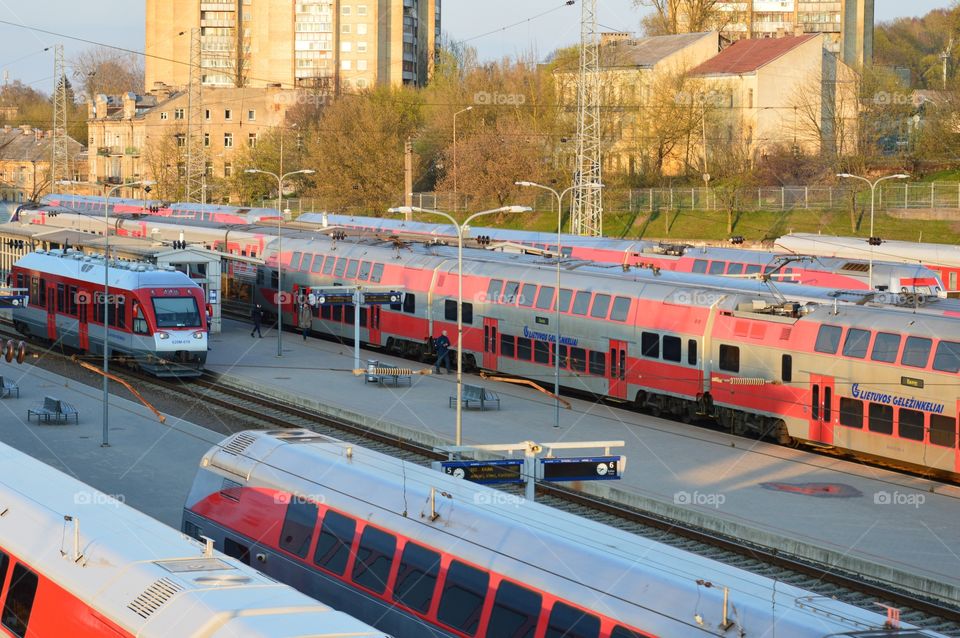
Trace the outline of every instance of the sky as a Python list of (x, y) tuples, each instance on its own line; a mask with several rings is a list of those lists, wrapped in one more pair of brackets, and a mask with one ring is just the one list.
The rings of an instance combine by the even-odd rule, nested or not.
[[(85, 3), (74, 0), (0, 0), (0, 79), (18, 80), (47, 92), (52, 89), (53, 52), (42, 50), (54, 44), (64, 43), (67, 60), (91, 45), (64, 36), (142, 51), (144, 34), (144, 0), (91, 0)], [(580, 5), (565, 6), (565, 0), (443, 0), (442, 29), (452, 39), (465, 41), (477, 49), (481, 61), (520, 55), (542, 59), (558, 48), (576, 43), (579, 38)], [(598, 0), (598, 21), (602, 30), (637, 31), (643, 12), (634, 8), (633, 0)], [(903, 16), (920, 16), (933, 9), (951, 6), (951, 0), (876, 0), (876, 20), (881, 21)], [(48, 34), (11, 25), (26, 25), (54, 32)]]

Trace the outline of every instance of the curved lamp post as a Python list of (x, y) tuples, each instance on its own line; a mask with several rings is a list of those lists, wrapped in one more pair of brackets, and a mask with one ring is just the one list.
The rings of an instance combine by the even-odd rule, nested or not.
[[(837, 178), (850, 178), (859, 180), (868, 184), (871, 189), (870, 231), (870, 238), (874, 238), (874, 216), (875, 194), (877, 185), (886, 180), (895, 179), (908, 179), (910, 175), (904, 174), (896, 174), (883, 177), (873, 181), (866, 178), (848, 173), (837, 174)], [(871, 243), (869, 266), (869, 289), (873, 290), (872, 278), (873, 268), (873, 246)]]

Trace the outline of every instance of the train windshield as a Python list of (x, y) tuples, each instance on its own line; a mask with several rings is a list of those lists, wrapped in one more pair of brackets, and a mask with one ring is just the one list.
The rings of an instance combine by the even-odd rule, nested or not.
[(152, 300), (158, 328), (195, 327), (201, 327), (201, 320), (196, 300), (192, 297), (156, 298)]

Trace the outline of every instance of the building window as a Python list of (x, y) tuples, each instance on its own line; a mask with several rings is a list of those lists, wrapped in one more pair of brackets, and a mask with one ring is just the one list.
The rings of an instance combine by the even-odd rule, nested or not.
[(167, 120), (168, 118), (168, 113), (166, 112), (161, 112), (160, 115), (160, 119), (163, 120)]
[[(359, 41), (361, 42), (357, 42), (357, 52), (362, 53), (366, 53), (368, 50), (368, 46), (366, 42), (364, 41)], [(953, 287), (956, 288), (955, 284)]]
[(341, 33), (344, 34), (350, 34), (351, 32), (351, 25), (349, 24), (342, 24), (341, 27)]
[(357, 70), (360, 71), (366, 71), (367, 69), (367, 61), (365, 60), (358, 60), (357, 63)]
[(224, 116), (225, 120), (229, 120), (228, 121), (232, 119), (232, 110), (230, 109), (225, 109), (224, 114)]
[(174, 112), (174, 119), (177, 120), (183, 120), (184, 118), (184, 109), (182, 108), (177, 108)]
[(347, 5), (342, 5), (341, 10), (342, 15), (346, 16), (351, 15), (351, 6)]
[(341, 69), (344, 70), (350, 70), (352, 69), (352, 65), (351, 60), (342, 60), (341, 63)]
[(180, 134), (176, 135), (176, 143), (177, 147), (185, 147), (186, 145), (186, 136), (183, 134)]
[(249, 111), (248, 109), (248, 121), (255, 121), (256, 119), (256, 112), (254, 109), (250, 109)]
[(343, 41), (345, 42), (341, 42), (341, 52), (351, 52), (352, 50), (352, 43), (348, 41)]
[(366, 35), (368, 31), (367, 30), (367, 25), (365, 24), (359, 24), (357, 25), (356, 34), (359, 35)]
[(255, 148), (257, 144), (257, 134), (255, 133), (252, 133), (248, 134), (248, 147), (253, 148)]
[(224, 177), (227, 178), (231, 177), (233, 173), (232, 164), (233, 163), (227, 162), (224, 165)]
[(358, 78), (355, 82), (356, 87), (362, 89), (367, 87), (367, 80), (362, 78)]
[(211, 110), (209, 109), (205, 109), (205, 118), (206, 120), (210, 120), (211, 118)]
[(210, 138), (210, 134), (205, 132), (204, 137), (204, 146), (209, 148), (211, 143)]
[(358, 5), (357, 8), (357, 15), (364, 16), (368, 15), (367, 5)]
[(233, 147), (233, 134), (231, 133), (225, 133), (224, 136), (224, 147), (228, 148)]

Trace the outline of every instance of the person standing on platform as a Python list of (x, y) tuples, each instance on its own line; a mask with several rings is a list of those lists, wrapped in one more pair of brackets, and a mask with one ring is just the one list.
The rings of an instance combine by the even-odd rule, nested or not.
[(312, 323), (312, 313), (310, 305), (304, 302), (300, 304), (298, 312), (298, 322), (300, 327), (301, 327), (303, 339), (306, 340)]
[(443, 330), (440, 336), (435, 339), (434, 344), (437, 356), (435, 364), (435, 370), (438, 375), (440, 372), (440, 364), (443, 363), (445, 365), (446, 373), (450, 375), (451, 371), (449, 358), (450, 350), (450, 342), (447, 331)]
[(212, 350), (212, 347), (210, 345), (210, 335), (212, 319), (213, 317), (211, 304), (206, 304), (206, 331), (208, 343), (208, 351)]
[(254, 337), (254, 332), (262, 339), (261, 327), (263, 316), (262, 306), (257, 303), (251, 312), (251, 316), (253, 323), (253, 328), (251, 332), (251, 337)]

